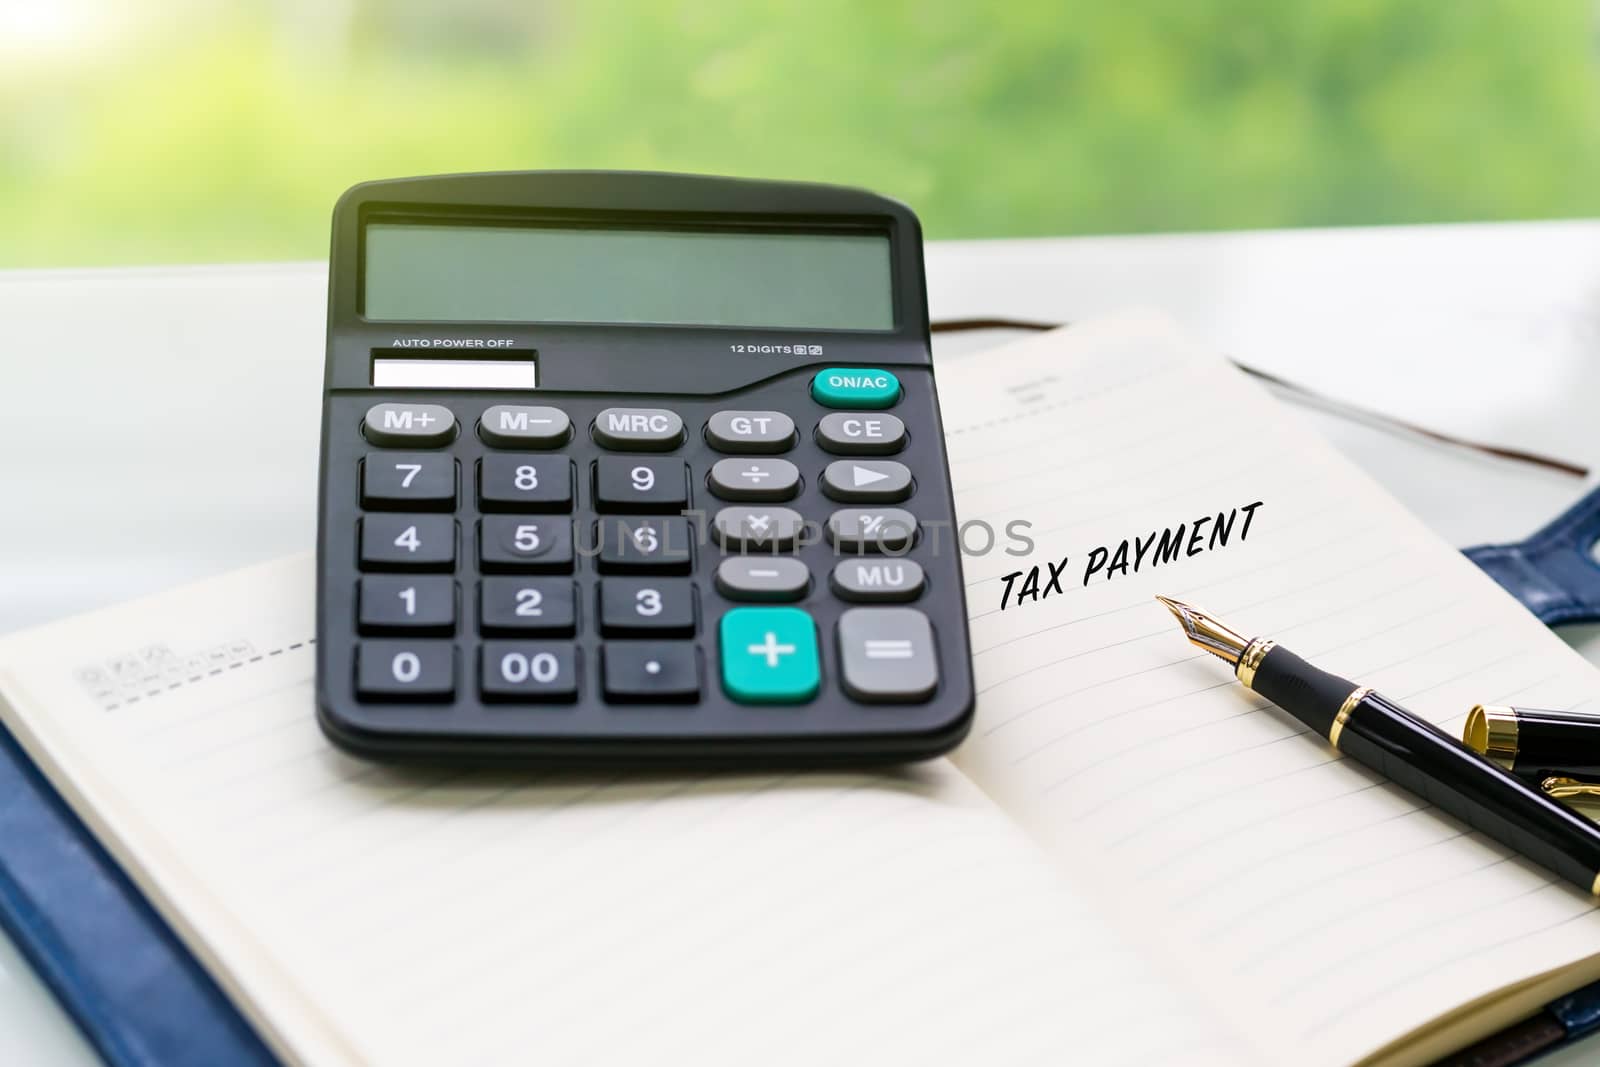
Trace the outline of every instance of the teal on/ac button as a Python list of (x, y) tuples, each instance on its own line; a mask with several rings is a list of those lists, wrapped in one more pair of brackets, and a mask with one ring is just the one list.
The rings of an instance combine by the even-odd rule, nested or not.
[(735, 608), (723, 616), (720, 625), (720, 649), (724, 689), (733, 700), (743, 703), (794, 703), (810, 699), (819, 689), (820, 671), (815, 626), (810, 616), (797, 608), (779, 607), (775, 608)]
[(888, 371), (872, 368), (828, 368), (819, 372), (812, 380), (812, 396), (818, 402), (828, 407), (851, 409), (880, 409), (892, 406), (900, 398), (901, 388), (898, 378)]

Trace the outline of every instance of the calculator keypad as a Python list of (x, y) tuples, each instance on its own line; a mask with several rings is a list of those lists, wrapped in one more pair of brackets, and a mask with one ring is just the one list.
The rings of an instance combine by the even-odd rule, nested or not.
[(904, 410), (898, 376), (836, 369), (826, 389), (794, 377), (736, 405), (700, 401), (671, 406), (610, 406), (564, 398), (529, 406), (446, 396), (445, 401), (363, 404), (347, 424), (344, 528), (354, 544), (343, 662), (366, 723), (392, 723), (396, 734), (446, 739), (459, 724), (486, 738), (541, 739), (604, 737), (611, 728), (671, 740), (801, 734), (812, 717), (822, 730), (878, 734), (922, 721), (942, 729), (971, 687), (962, 629), (950, 645), (929, 613), (930, 588), (950, 590), (939, 609), (960, 604), (960, 570), (924, 545), (920, 523), (953, 516), (944, 470), (912, 455)]

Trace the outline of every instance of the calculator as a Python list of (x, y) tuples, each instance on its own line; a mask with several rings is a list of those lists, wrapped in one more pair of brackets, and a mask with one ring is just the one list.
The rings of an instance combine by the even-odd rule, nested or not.
[(932, 368), (919, 220), (902, 203), (861, 190), (817, 184), (628, 172), (518, 172), (427, 177), (365, 183), (349, 189), (334, 207), (322, 430), (317, 571), (317, 688), (320, 726), (338, 746), (365, 757), (401, 760), (513, 760), (551, 764), (820, 764), (910, 761), (947, 752), (971, 725), (974, 690), (957, 526)]

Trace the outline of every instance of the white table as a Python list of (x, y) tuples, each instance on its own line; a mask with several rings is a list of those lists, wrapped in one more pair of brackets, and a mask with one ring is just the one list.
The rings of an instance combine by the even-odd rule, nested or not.
[[(0, 273), (0, 347), (5, 367), (0, 432), (0, 631), (48, 620), (306, 547), (312, 543), (326, 278), (322, 264)], [(1136, 305), (1161, 307), (1198, 337), (1230, 355), (1320, 391), (1456, 434), (1528, 448), (1600, 468), (1600, 436), (1592, 432), (1600, 378), (1600, 222), (936, 243), (928, 251), (930, 302), (935, 319), (1002, 316), (1069, 321)], [(1314, 424), (1450, 541), (1460, 545), (1521, 536), (1552, 516), (1583, 491), (1579, 481), (1312, 412)], [(93, 1056), (0, 938), (0, 1063), (89, 1065)], [(938, 339), (938, 358), (969, 358), (1010, 335), (990, 332)], [(1568, 638), (1600, 663), (1600, 629), (1580, 628)], [(1575, 1049), (1548, 1064), (1588, 1062)]]

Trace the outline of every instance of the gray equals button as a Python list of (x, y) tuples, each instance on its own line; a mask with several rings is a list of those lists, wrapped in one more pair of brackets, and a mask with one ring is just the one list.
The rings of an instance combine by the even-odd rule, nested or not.
[(837, 627), (843, 686), (852, 698), (867, 702), (918, 702), (927, 700), (938, 686), (938, 668), (932, 632), (927, 616), (911, 608), (853, 608), (843, 613)]

